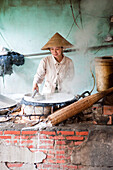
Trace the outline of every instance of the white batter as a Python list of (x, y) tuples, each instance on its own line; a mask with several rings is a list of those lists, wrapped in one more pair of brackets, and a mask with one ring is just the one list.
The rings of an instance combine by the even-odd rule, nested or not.
[(6, 108), (16, 105), (16, 101), (13, 100), (7, 97), (0, 94), (0, 109), (5, 108)]
[(24, 100), (31, 102), (46, 103), (60, 103), (70, 101), (74, 99), (74, 95), (66, 93), (57, 93), (42, 95), (43, 96), (36, 95), (33, 99), (31, 96), (33, 95), (29, 93), (30, 94), (26, 94), (24, 97)]

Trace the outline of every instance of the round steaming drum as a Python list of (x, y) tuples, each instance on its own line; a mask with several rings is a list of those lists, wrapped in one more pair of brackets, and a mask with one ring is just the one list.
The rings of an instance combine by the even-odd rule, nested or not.
[(39, 100), (36, 95), (33, 99), (31, 96), (33, 95), (31, 94), (30, 93), (25, 95), (21, 102), (23, 106), (24, 110), (25, 113), (28, 114), (32, 114), (45, 115), (45, 116), (50, 113), (55, 109), (53, 108), (60, 108), (70, 104), (77, 100), (75, 96), (71, 94), (63, 93), (55, 93), (51, 94), (43, 95), (42, 96)]
[(105, 90), (111, 87), (113, 87), (113, 57), (111, 56), (106, 56), (102, 57), (96, 57), (95, 60), (95, 68), (96, 80), (97, 90), (100, 92)]

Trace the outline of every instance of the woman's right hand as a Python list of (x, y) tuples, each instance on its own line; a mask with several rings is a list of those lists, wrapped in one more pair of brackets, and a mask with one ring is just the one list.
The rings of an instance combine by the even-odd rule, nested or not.
[(37, 92), (39, 92), (39, 88), (37, 84), (34, 84), (32, 90), (32, 91), (37, 90)]

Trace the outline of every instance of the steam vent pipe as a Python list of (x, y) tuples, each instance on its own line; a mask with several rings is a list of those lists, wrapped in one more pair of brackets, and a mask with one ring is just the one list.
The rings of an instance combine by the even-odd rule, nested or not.
[(51, 125), (55, 125), (73, 116), (90, 107), (95, 103), (100, 100), (100, 99), (113, 92), (113, 87), (111, 88), (110, 88), (104, 91), (100, 92), (97, 93), (86, 97), (82, 99), (67, 106), (55, 112), (49, 116), (48, 115), (48, 120), (53, 124)]

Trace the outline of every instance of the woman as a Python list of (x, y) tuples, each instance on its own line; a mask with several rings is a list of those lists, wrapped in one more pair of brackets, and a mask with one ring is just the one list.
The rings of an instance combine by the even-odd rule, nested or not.
[(42, 50), (50, 50), (50, 51), (52, 55), (48, 56), (41, 60), (35, 76), (34, 77), (33, 86), (33, 90), (35, 90), (36, 89), (39, 93), (39, 84), (41, 84), (45, 78), (45, 82), (42, 93), (43, 94), (58, 92), (69, 92), (70, 88), (70, 83), (71, 83), (74, 76), (74, 66), (72, 60), (64, 55), (63, 53), (63, 49), (72, 47), (73, 45), (70, 43), (65, 39), (58, 33), (55, 33), (52, 38), (46, 43), (44, 47), (42, 47)]

